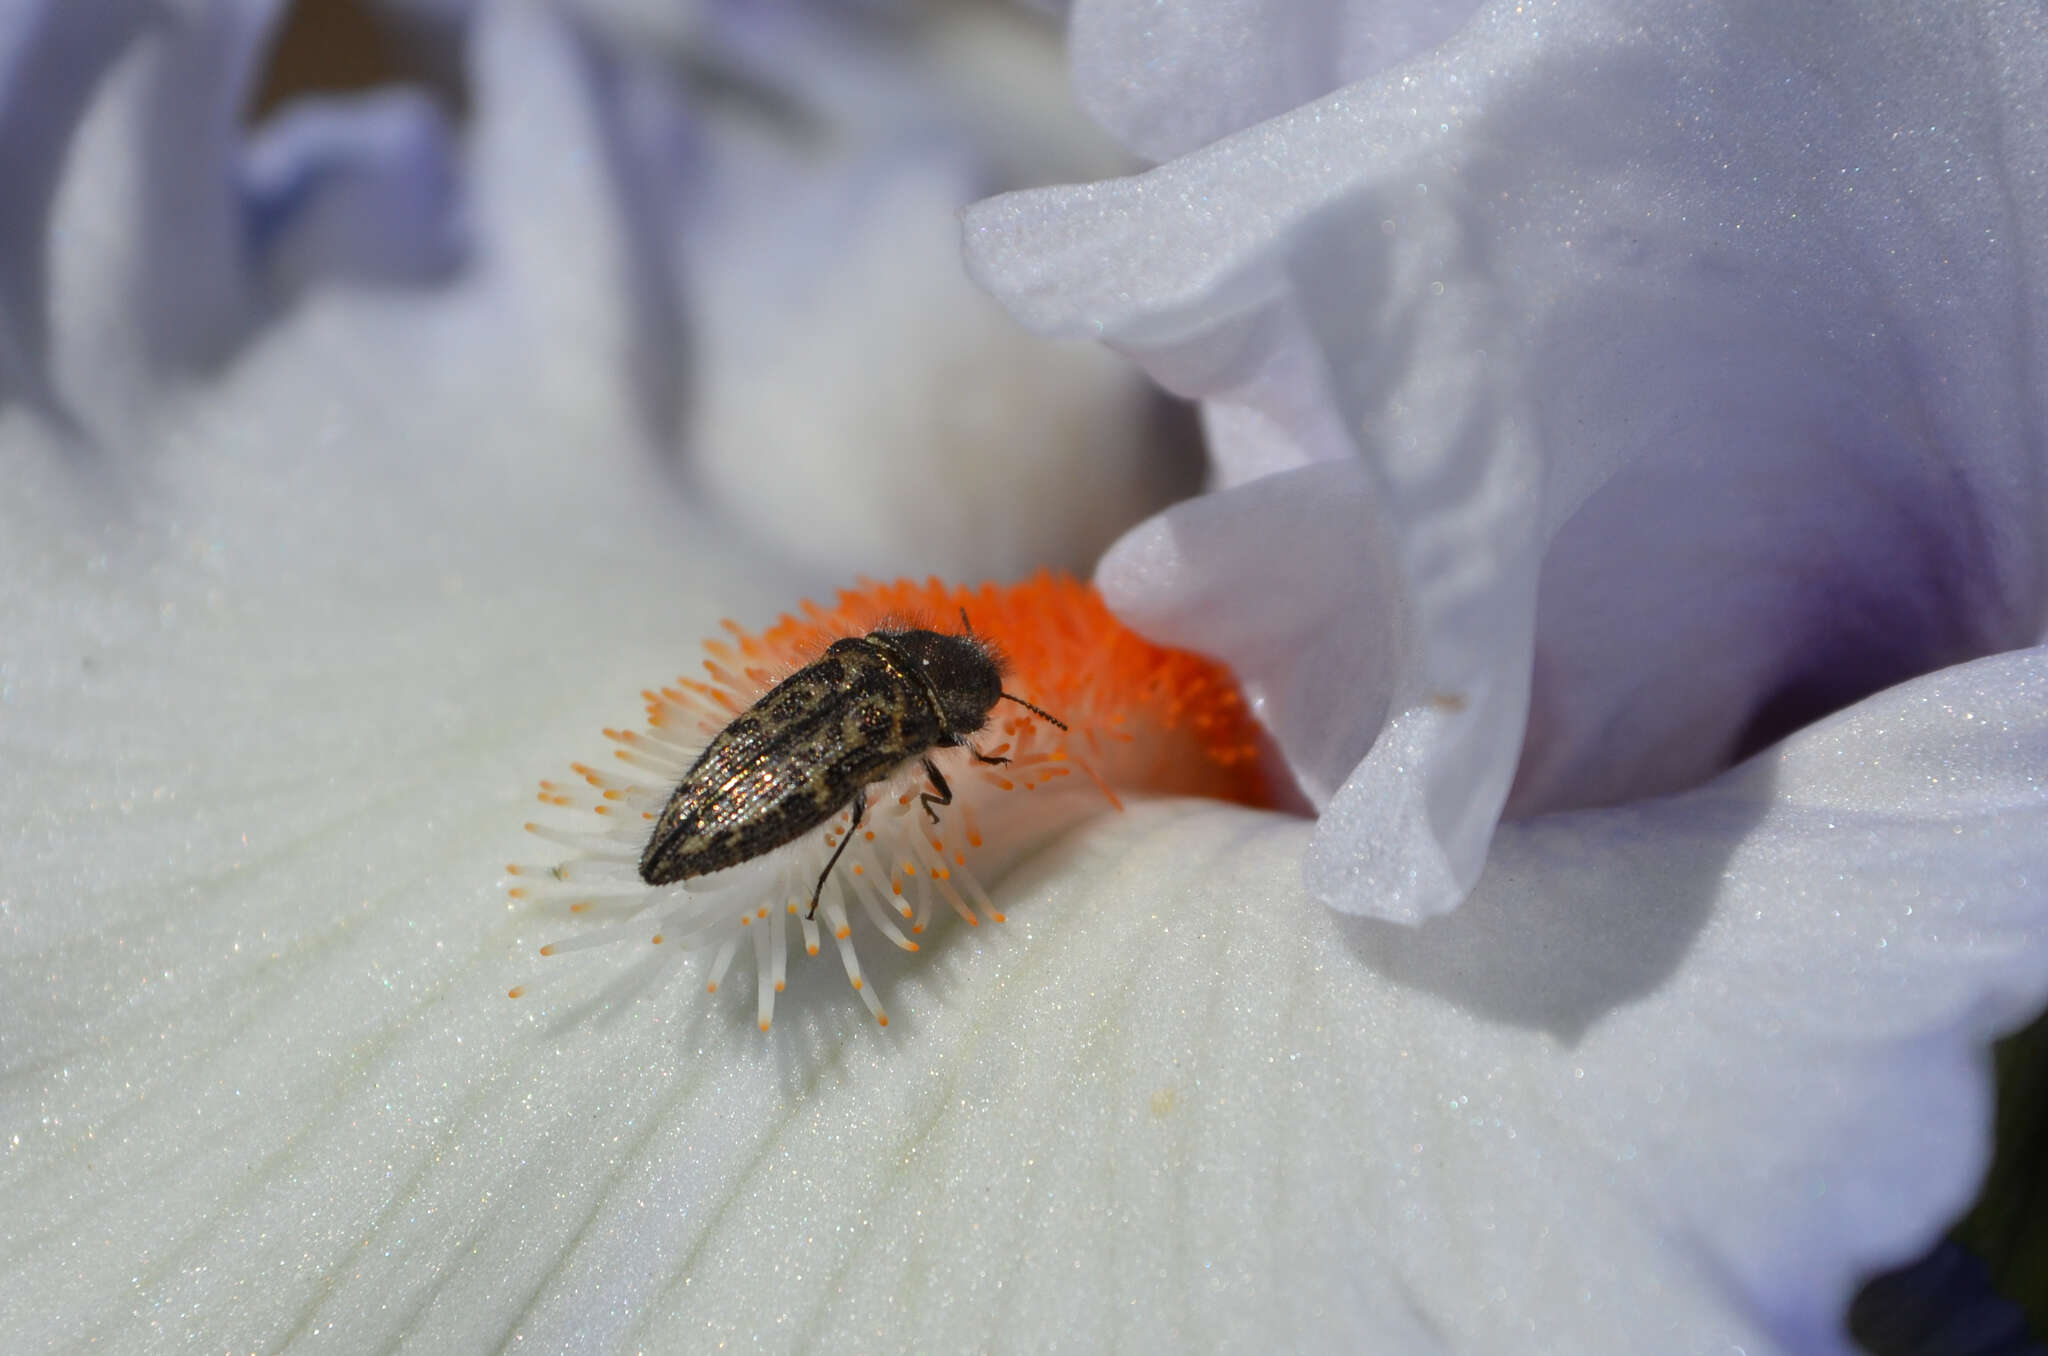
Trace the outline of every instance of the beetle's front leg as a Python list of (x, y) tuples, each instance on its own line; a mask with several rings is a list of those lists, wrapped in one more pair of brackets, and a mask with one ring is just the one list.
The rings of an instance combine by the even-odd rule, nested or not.
[(918, 799), (933, 823), (937, 823), (939, 818), (934, 807), (952, 804), (953, 797), (950, 787), (934, 763), (928, 757), (923, 760), (923, 766), (936, 793), (921, 793)]

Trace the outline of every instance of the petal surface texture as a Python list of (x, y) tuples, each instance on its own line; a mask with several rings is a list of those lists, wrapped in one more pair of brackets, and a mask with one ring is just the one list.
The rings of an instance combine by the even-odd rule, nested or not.
[[(2042, 302), (2033, 271), (2048, 245), (2048, 213), (2031, 167), (2048, 148), (2048, 40), (2039, 15), (2000, 5), (1869, 5), (1825, 21), (1796, 10), (1615, 1), (1568, 6), (1491, 4), (1431, 53), (1181, 156), (1142, 177), (995, 198), (968, 216), (970, 267), (1031, 327), (1106, 340), (1203, 405), (1220, 488), (1325, 461), (1358, 465), (1357, 493), (1320, 513), (1327, 546), (1303, 540), (1273, 494), (1176, 511), (1105, 561), (1102, 584), (1132, 616), (1180, 617), (1161, 638), (1217, 653), (1250, 674), (1272, 659), (1239, 640), (1342, 617), (1354, 634), (1317, 650), (1374, 658), (1337, 723), (1322, 702), (1275, 709), (1272, 729), (1324, 819), (1307, 864), (1313, 890), (1340, 910), (1414, 921), (1455, 906), (1478, 877), (1498, 817), (1597, 805), (1694, 786), (1803, 722), (1912, 674), (2040, 639), (2048, 593)], [(1275, 594), (1143, 567), (1168, 537), (1187, 558), (1239, 559), (1258, 542), (1318, 559), (1350, 553), (1385, 565)], [(1362, 745), (1372, 750), (1333, 788), (1330, 760)]]
[(1289, 0), (1199, 0), (1167, 6), (1134, 0), (1079, 0), (1068, 10), (1075, 93), (1088, 112), (1136, 152), (1164, 160), (1298, 106), (1431, 47), (1454, 32), (1477, 7), (1477, 0), (1337, 0), (1305, 5)]

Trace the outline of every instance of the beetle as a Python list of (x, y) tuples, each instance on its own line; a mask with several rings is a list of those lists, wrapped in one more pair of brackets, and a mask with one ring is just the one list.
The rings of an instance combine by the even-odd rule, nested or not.
[(863, 818), (867, 787), (918, 759), (932, 787), (917, 798), (933, 822), (954, 795), (930, 755), (938, 747), (965, 747), (982, 764), (1004, 764), (1009, 759), (984, 754), (971, 743), (998, 701), (1009, 699), (1065, 731), (1067, 725), (1030, 702), (1002, 690), (1002, 664), (993, 649), (974, 636), (963, 608), (964, 635), (921, 629), (879, 629), (835, 640), (818, 658), (778, 683), (713, 737), (669, 797), (642, 852), (638, 871), (646, 885), (665, 885), (738, 865), (792, 842), (849, 806), (853, 821), (818, 877), (806, 916), (814, 918), (825, 883)]

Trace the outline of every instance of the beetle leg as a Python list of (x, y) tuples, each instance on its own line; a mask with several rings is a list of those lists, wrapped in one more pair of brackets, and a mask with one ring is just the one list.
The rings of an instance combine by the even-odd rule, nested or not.
[(920, 802), (933, 823), (937, 823), (939, 818), (933, 806), (951, 805), (953, 797), (949, 785), (932, 761), (928, 757), (923, 760), (923, 766), (936, 793), (921, 793), (919, 797)]
[(991, 765), (1007, 765), (1011, 760), (1007, 757), (985, 755), (977, 748), (969, 744), (967, 747), (974, 758), (981, 763)]
[(823, 887), (854, 834), (862, 822), (866, 797), (864, 788), (853, 797), (851, 805), (852, 816), (851, 823), (820, 875), (813, 892), (806, 918), (814, 918), (819, 905)]

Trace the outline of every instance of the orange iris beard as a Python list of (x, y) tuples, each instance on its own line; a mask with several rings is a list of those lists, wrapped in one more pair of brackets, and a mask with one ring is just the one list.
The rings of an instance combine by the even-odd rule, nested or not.
[[(815, 658), (835, 639), (893, 625), (952, 630), (964, 611), (976, 636), (993, 646), (1004, 660), (1007, 689), (1062, 718), (1071, 728), (1067, 735), (1001, 704), (991, 716), (991, 731), (1013, 735), (1031, 726), (1045, 752), (1060, 750), (1093, 772), (1114, 804), (1116, 788), (1267, 804), (1258, 767), (1258, 734), (1230, 673), (1214, 660), (1149, 642), (1114, 617), (1091, 584), (1043, 571), (1020, 584), (965, 587), (934, 580), (873, 583), (842, 592), (830, 611), (808, 602), (755, 638), (728, 621), (733, 643), (707, 643), (714, 684), (684, 681), (682, 691), (714, 704), (695, 727), (707, 738), (783, 677)], [(650, 719), (675, 718), (656, 697), (682, 695), (674, 690), (648, 695)]]

